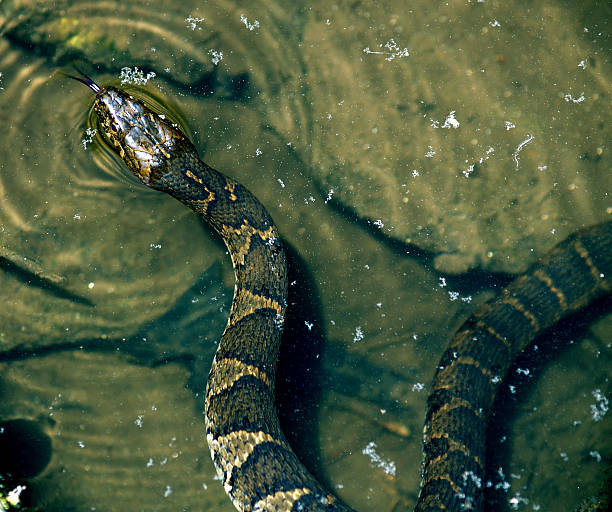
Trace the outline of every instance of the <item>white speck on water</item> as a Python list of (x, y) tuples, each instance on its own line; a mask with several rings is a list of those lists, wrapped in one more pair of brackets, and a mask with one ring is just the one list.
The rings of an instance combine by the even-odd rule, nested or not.
[(482, 479), (476, 474), (472, 471), (464, 471), (462, 475), (463, 483), (465, 485), (467, 485), (469, 480), (470, 481), (475, 484), (477, 488), (481, 488), (482, 486)]
[(355, 333), (353, 339), (353, 343), (363, 340), (364, 336), (365, 336), (361, 326), (357, 326), (355, 330)]
[(512, 508), (516, 510), (520, 506), (518, 505), (523, 504), (525, 505), (529, 504), (529, 500), (528, 499), (521, 496), (520, 493), (516, 493), (514, 496), (509, 499), (509, 503)]
[(259, 28), (260, 25), (258, 20), (254, 20), (251, 24), (248, 20), (243, 14), (242, 15), (241, 13), (240, 18), (243, 23), (248, 29), (249, 31), (253, 31), (254, 29)]
[[(20, 496), (22, 492), (27, 488), (23, 485), (18, 485), (10, 491), (6, 495), (5, 501), (10, 505), (17, 507), (20, 503)], [(5, 510), (3, 506), (0, 510)]]
[(215, 66), (219, 64), (223, 58), (223, 52), (219, 50), (210, 49), (208, 53), (212, 56), (211, 60), (212, 62)]
[(596, 402), (595, 404), (591, 404), (590, 407), (591, 414), (594, 421), (598, 421), (602, 420), (609, 410), (609, 401), (607, 397), (602, 393), (600, 389), (596, 389), (590, 394), (595, 398)]
[(475, 164), (473, 164), (468, 167), (468, 168), (463, 170), (462, 172), (465, 177), (468, 178), (469, 178), (470, 174), (474, 171), (475, 167)]
[(580, 96), (578, 98), (574, 98), (570, 93), (564, 95), (564, 100), (569, 103), (569, 102), (576, 103), (580, 103), (584, 101), (585, 101), (585, 99), (584, 92), (582, 92)]
[(392, 461), (386, 461), (382, 459), (379, 454), (376, 453), (376, 443), (372, 440), (362, 451), (363, 454), (369, 457), (372, 463), (383, 470), (387, 474), (393, 476), (396, 474), (396, 464)]
[(396, 58), (409, 57), (409, 52), (407, 48), (401, 49), (394, 39), (391, 39), (383, 45), (382, 43), (378, 45), (381, 50), (372, 50), (368, 47), (364, 48), (363, 52), (366, 54), (386, 55), (385, 60), (390, 62)]
[(381, 219), (378, 219), (376, 220), (372, 223), (380, 229), (382, 229), (384, 226), (384, 224)]
[(443, 277), (439, 277), (439, 286), (442, 287), (442, 288), (447, 286), (447, 283), (445, 278)]
[(274, 320), (275, 325), (279, 330), (283, 328), (285, 318), (283, 314), (277, 313)]
[(314, 326), (314, 323), (308, 322), (309, 321), (304, 321), (305, 326), (307, 327), (308, 331), (311, 331), (313, 326)]
[(457, 129), (460, 125), (455, 116), (456, 111), (452, 110), (454, 111), (450, 111), (444, 122), (442, 126), (442, 128), (451, 129), (449, 128)]
[(425, 155), (426, 158), (432, 158), (436, 153), (433, 149), (433, 147), (432, 146), (428, 146), (428, 150)]
[(509, 121), (506, 121), (504, 122), (505, 130), (508, 131), (515, 128), (516, 126), (515, 124)]
[(419, 176), (420, 175), (418, 170), (414, 169), (413, 171), (412, 169), (412, 176), (415, 178)]
[(519, 167), (519, 162), (518, 155), (521, 150), (528, 144), (534, 140), (534, 136), (528, 134), (527, 138), (520, 143), (517, 148), (512, 155), (515, 162), (516, 168), (517, 171)]
[(190, 17), (185, 18), (184, 22), (185, 21), (190, 29), (193, 31), (202, 29), (203, 28), (199, 26), (204, 20), (204, 18), (190, 16)]
[(498, 20), (494, 19), (493, 21), (489, 22), (489, 25), (492, 27), (501, 27), (501, 25)]
[(414, 392), (420, 392), (424, 390), (425, 388), (425, 387), (424, 383), (421, 383), (419, 382), (412, 385), (411, 390)]
[(333, 188), (329, 188), (331, 189), (329, 190), (326, 198), (324, 202), (325, 202), (326, 205), (332, 198), (334, 193), (334, 189)]
[(86, 138), (83, 138), (81, 142), (82, 142), (84, 150), (87, 150), (87, 145), (92, 142), (93, 142), (93, 139), (97, 133), (97, 129), (87, 128), (85, 132), (87, 136)]
[(160, 244), (154, 243), (150, 243), (150, 249), (161, 249), (162, 247), (162, 245)]
[(143, 424), (143, 421), (144, 415), (141, 414), (137, 416), (137, 419), (133, 422), (140, 428), (142, 428)]
[(560, 456), (562, 459), (562, 460), (566, 462), (569, 461), (569, 457), (567, 453), (565, 452), (560, 452)]
[(258, 147), (257, 147), (255, 152), (256, 156), (259, 156), (263, 154), (262, 150)]
[(517, 368), (516, 372), (519, 374), (526, 375), (526, 376), (530, 374), (530, 370), (528, 369)]
[(151, 71), (145, 75), (144, 72), (135, 66), (133, 70), (129, 67), (122, 67), (120, 74), (121, 84), (123, 85), (127, 83), (137, 85), (146, 85), (148, 81), (156, 76), (156, 73)]
[(589, 452), (589, 455), (594, 458), (597, 462), (601, 462), (602, 458), (601, 454), (597, 451), (593, 450)]
[(497, 489), (502, 489), (506, 491), (511, 487), (510, 483), (506, 481), (505, 476), (503, 470), (500, 466), (497, 471), (497, 473), (500, 478), (500, 482), (495, 485), (494, 488)]

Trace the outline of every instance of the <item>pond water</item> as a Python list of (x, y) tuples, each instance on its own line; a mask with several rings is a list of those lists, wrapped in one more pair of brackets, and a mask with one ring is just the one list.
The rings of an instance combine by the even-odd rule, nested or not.
[[(231, 1), (205, 2), (110, 2), (7, 2), (0, 4), (0, 118), (5, 129), (0, 144), (0, 280), (5, 305), (0, 309), (0, 422), (25, 419), (51, 440), (50, 460), (41, 474), (26, 479), (23, 500), (29, 510), (234, 510), (215, 475), (204, 436), (202, 391), (217, 342), (227, 319), (233, 288), (233, 271), (225, 249), (184, 205), (136, 183), (90, 132), (91, 91), (65, 76), (79, 67), (100, 83), (121, 86), (153, 103), (181, 125), (208, 164), (245, 184), (269, 210), (291, 249), (291, 310), (279, 380), (281, 418), (295, 449), (319, 478), (355, 510), (410, 510), (418, 492), (425, 401), (435, 367), (452, 334), (475, 309), (569, 233), (612, 217), (610, 47), (605, 22), (612, 13), (603, 2), (452, 1), (434, 5), (426, 1), (343, 2)], [(605, 307), (552, 332), (538, 344), (556, 355), (521, 360), (497, 411), (491, 481), (496, 501), (518, 510), (571, 510), (604, 487), (612, 456), (609, 371), (612, 354), (612, 319)]]

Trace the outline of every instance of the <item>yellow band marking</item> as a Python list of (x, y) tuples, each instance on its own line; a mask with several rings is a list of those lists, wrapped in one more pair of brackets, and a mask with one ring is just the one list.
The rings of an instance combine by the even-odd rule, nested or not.
[(466, 400), (459, 397), (452, 397), (450, 401), (444, 404), (434, 415), (431, 419), (431, 423), (434, 424), (438, 420), (440, 416), (445, 414), (449, 412), (454, 409), (462, 407), (466, 408), (470, 410), (478, 417), (482, 419), (482, 411), (477, 410), (472, 403)]
[(229, 225), (224, 225), (223, 227), (224, 233), (237, 235), (252, 235), (256, 234), (260, 236), (263, 241), (267, 240), (272, 237), (276, 237), (277, 235), (274, 226), (270, 226), (269, 228), (264, 231), (256, 229), (249, 224), (248, 220), (245, 219), (241, 225), (237, 229)]
[(214, 192), (208, 189), (205, 185), (203, 180), (194, 174), (191, 170), (187, 170), (184, 174), (188, 177), (201, 185), (204, 190), (208, 193), (208, 198), (204, 199), (194, 200), (185, 201), (189, 206), (193, 208), (196, 212), (202, 215), (206, 215), (209, 204), (214, 201), (216, 197)]
[(430, 436), (429, 439), (438, 439), (445, 438), (449, 443), (450, 447), (449, 451), (429, 461), (428, 462), (426, 467), (443, 462), (448, 456), (451, 451), (459, 451), (463, 453), (470, 458), (476, 462), (480, 468), (484, 471), (485, 467), (481, 460), (476, 456), (472, 455), (469, 449), (464, 444), (457, 441), (449, 437), (448, 433), (442, 433), (444, 434)]
[(205, 189), (209, 194), (209, 198), (201, 200), (197, 200), (185, 201), (185, 203), (193, 209), (193, 210), (201, 215), (206, 215), (209, 204), (215, 199), (214, 193), (205, 188)]
[(479, 320), (476, 325), (490, 334), (500, 341), (507, 347), (509, 355), (512, 354), (512, 350), (511, 343), (503, 336), (498, 333), (495, 329), (488, 325), (482, 320)]
[(224, 239), (229, 241), (230, 253), (234, 266), (243, 266), (245, 262), (245, 256), (249, 253), (253, 236), (257, 235), (265, 242), (278, 238), (278, 234), (273, 225), (264, 231), (256, 229), (249, 224), (248, 220), (245, 219), (241, 225), (237, 228), (225, 224), (221, 226), (221, 235)]
[(264, 443), (272, 443), (282, 447), (290, 451), (290, 449), (286, 442), (261, 431), (257, 432), (248, 432), (243, 430), (235, 431), (223, 436), (214, 437), (211, 433), (207, 433), (207, 440), (218, 475), (223, 479), (224, 487), (227, 494), (231, 496), (234, 494), (234, 488), (230, 483), (234, 469), (240, 468), (248, 459), (254, 451), (256, 447)]
[(430, 495), (425, 496), (423, 500), (422, 501), (422, 508), (426, 509), (430, 505), (434, 508), (438, 508), (443, 510), (447, 510), (446, 506), (439, 502), (440, 498), (438, 494), (434, 495), (428, 494)]
[[(501, 335), (493, 328), (486, 324), (484, 320), (478, 320), (475, 325), (475, 327), (487, 332), (498, 340), (507, 348), (508, 354), (510, 357), (512, 354), (512, 347), (510, 342), (505, 337)], [(462, 331), (458, 331), (454, 336), (448, 348), (459, 348), (471, 338), (473, 339), (478, 335), (473, 328), (469, 328)], [(491, 308), (486, 309), (488, 310), (477, 312), (475, 316), (480, 317), (489, 313)], [(476, 338), (475, 341), (479, 341)]]
[(576, 251), (579, 255), (585, 262), (589, 268), (591, 273), (595, 280), (595, 282), (603, 286), (604, 289), (607, 289), (605, 282), (605, 277), (603, 273), (598, 270), (591, 258), (587, 249), (583, 245), (579, 239), (574, 242), (574, 247)]
[[(490, 378), (494, 377), (493, 376), (492, 372), (488, 369), (481, 366), (480, 362), (470, 356), (460, 356), (455, 359), (443, 369), (439, 373), (437, 379), (439, 381), (445, 381), (448, 376), (447, 374), (452, 370), (455, 365), (459, 364), (463, 364), (473, 366), (482, 372), (486, 377)], [(445, 386), (436, 386), (435, 390), (436, 389), (442, 388)], [(454, 378), (456, 376), (452, 375), (450, 376)]]
[(568, 308), (567, 299), (561, 290), (556, 287), (549, 276), (545, 272), (538, 268), (533, 274), (534, 277), (544, 283), (557, 298), (559, 302), (561, 309), (565, 312)]
[(229, 192), (229, 197), (231, 201), (235, 201), (237, 200), (237, 196), (235, 194), (235, 189), (237, 185), (237, 183), (228, 180), (225, 186), (224, 187), (225, 190)]
[(262, 295), (255, 294), (250, 291), (243, 288), (238, 288), (235, 293), (228, 322), (228, 326), (234, 325), (246, 316), (250, 315), (259, 309), (273, 309), (280, 317), (284, 317), (284, 307), (280, 303), (273, 299)]
[[(289, 491), (279, 491), (258, 501), (252, 509), (256, 511), (267, 512), (275, 512), (279, 510), (292, 510), (293, 504), (302, 497), (313, 492), (307, 488), (299, 488)], [(336, 501), (336, 498), (330, 495), (323, 497), (317, 498), (322, 505), (330, 505)]]
[(462, 489), (454, 482), (451, 479), (447, 474), (444, 474), (440, 475), (434, 475), (426, 479), (427, 482), (435, 481), (440, 480), (444, 480), (448, 482), (453, 490), (456, 494), (463, 494), (463, 489)]
[(515, 309), (523, 314), (529, 321), (534, 329), (534, 334), (540, 330), (539, 324), (535, 316), (529, 311), (526, 308), (518, 299), (507, 294), (507, 288), (504, 292), (504, 296), (500, 302), (507, 304), (511, 306)]
[(268, 388), (273, 389), (273, 384), (269, 376), (265, 371), (255, 366), (246, 364), (238, 359), (232, 358), (224, 358), (215, 362), (213, 367), (214, 371), (211, 373), (208, 388), (208, 399), (209, 399), (234, 386), (236, 382), (245, 376), (252, 376), (262, 381)]
[(187, 170), (185, 173), (187, 177), (191, 178), (193, 180), (202, 185), (204, 185), (204, 184), (203, 180), (196, 175), (190, 170)]

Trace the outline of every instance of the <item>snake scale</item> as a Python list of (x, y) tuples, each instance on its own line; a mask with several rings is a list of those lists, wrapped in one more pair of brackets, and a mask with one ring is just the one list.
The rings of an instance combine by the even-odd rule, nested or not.
[[(149, 187), (167, 193), (192, 209), (220, 235), (229, 249), (235, 273), (235, 289), (229, 319), (213, 361), (206, 392), (205, 418), (207, 439), (214, 464), (229, 497), (238, 510), (258, 512), (318, 511), (335, 512), (351, 510), (320, 484), (300, 462), (281, 431), (274, 403), (275, 369), (286, 308), (287, 270), (284, 246), (266, 208), (244, 187), (201, 161), (194, 146), (176, 126), (127, 93), (113, 87), (100, 87), (86, 76), (78, 78), (96, 93), (93, 109), (97, 115), (100, 132), (137, 178)], [(427, 406), (424, 434), (423, 480), (415, 510), (419, 512), (474, 510), (484, 510), (485, 440), (487, 421), (495, 395), (516, 356), (543, 330), (612, 289), (612, 221), (571, 235), (468, 319), (455, 335), (438, 366)]]

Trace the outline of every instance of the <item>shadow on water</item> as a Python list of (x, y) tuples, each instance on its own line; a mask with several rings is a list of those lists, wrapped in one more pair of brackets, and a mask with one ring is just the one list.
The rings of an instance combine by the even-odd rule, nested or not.
[(323, 378), (321, 367), (321, 354), (324, 347), (326, 336), (318, 291), (312, 275), (305, 262), (290, 245), (286, 243), (289, 273), (289, 291), (287, 312), (282, 340), (276, 381), (277, 385), (276, 400), (281, 426), (290, 444), (300, 459), (316, 477), (325, 482), (321, 461), (318, 438), (318, 408), (321, 396), (321, 386)]
[(24, 284), (28, 286), (39, 288), (52, 295), (59, 298), (69, 300), (83, 305), (92, 307), (96, 305), (89, 299), (68, 290), (56, 282), (59, 280), (41, 275), (29, 269), (21, 267), (13, 261), (0, 256), (0, 269), (12, 275)]

